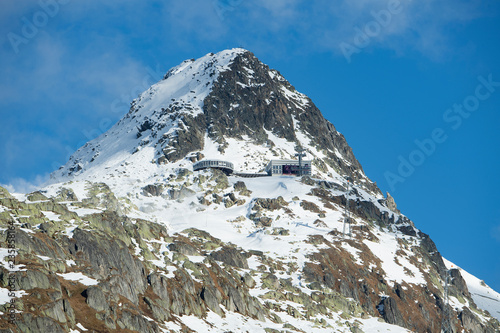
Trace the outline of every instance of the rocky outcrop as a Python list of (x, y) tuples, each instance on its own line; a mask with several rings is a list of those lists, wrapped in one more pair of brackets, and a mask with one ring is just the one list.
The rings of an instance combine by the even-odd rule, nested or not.
[(385, 320), (386, 322), (400, 326), (405, 326), (405, 322), (398, 307), (396, 302), (393, 298), (389, 297), (384, 297), (377, 307), (377, 308)]
[(90, 307), (99, 312), (102, 311), (107, 311), (110, 307), (105, 295), (101, 288), (98, 286), (92, 286), (88, 288), (81, 294), (86, 298), (86, 302)]
[(455, 296), (458, 297), (469, 299), (471, 298), (471, 296), (466, 283), (458, 269), (451, 269), (449, 270), (450, 280), (450, 294)]
[(469, 309), (466, 308), (465, 307), (459, 315), (459, 318), (463, 326), (468, 332), (475, 333), (483, 333), (487, 332), (481, 324), (480, 322), (473, 314)]
[(199, 255), (199, 253), (195, 246), (192, 245), (187, 242), (182, 241), (178, 241), (174, 243), (173, 243), (168, 246), (169, 250), (173, 251), (178, 252), (185, 255)]
[(282, 196), (280, 196), (276, 198), (257, 198), (254, 200), (254, 204), (252, 208), (254, 210), (268, 210), (272, 211), (284, 208), (284, 207), (288, 206), (288, 203), (284, 200)]
[(32, 314), (28, 313), (22, 315), (19, 321), (16, 321), (16, 325), (20, 332), (26, 333), (31, 332), (44, 332), (63, 333), (67, 332), (63, 327), (54, 320), (50, 318), (46, 317), (33, 316)]
[(241, 268), (247, 269), (248, 265), (246, 256), (239, 250), (235, 248), (223, 247), (221, 250), (214, 252), (210, 255), (214, 260), (220, 261), (229, 265)]
[(252, 193), (251, 191), (247, 189), (246, 184), (242, 181), (237, 181), (233, 186), (235, 191), (244, 196), (250, 196), (251, 192)]
[(162, 185), (154, 184), (149, 184), (151, 185), (147, 185), (143, 188), (143, 192), (145, 195), (156, 196), (160, 196), (163, 192), (163, 187)]
[(386, 203), (388, 208), (392, 211), (398, 214), (400, 214), (400, 212), (397, 208), (397, 206), (394, 199), (389, 193), (390, 192), (386, 192)]

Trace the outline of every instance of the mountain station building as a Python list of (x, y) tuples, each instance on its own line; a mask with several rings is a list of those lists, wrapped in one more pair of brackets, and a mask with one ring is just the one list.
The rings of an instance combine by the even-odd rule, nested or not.
[(198, 171), (210, 168), (213, 169), (218, 169), (229, 175), (233, 174), (237, 176), (245, 177), (249, 178), (254, 177), (270, 176), (295, 175), (293, 176), (311, 175), (311, 160), (271, 160), (265, 168), (265, 173), (247, 173), (235, 172), (234, 168), (234, 164), (228, 161), (216, 160), (203, 160), (193, 164), (193, 170)]
[(304, 175), (311, 175), (311, 166), (312, 160), (301, 160), (302, 165), (300, 166), (298, 160), (271, 160), (267, 165), (265, 169), (268, 175), (272, 176), (291, 175), (299, 176)]
[(197, 171), (209, 168), (217, 169), (221, 170), (228, 175), (232, 174), (234, 171), (234, 164), (230, 162), (226, 161), (218, 160), (203, 160), (198, 162), (193, 165), (193, 171)]

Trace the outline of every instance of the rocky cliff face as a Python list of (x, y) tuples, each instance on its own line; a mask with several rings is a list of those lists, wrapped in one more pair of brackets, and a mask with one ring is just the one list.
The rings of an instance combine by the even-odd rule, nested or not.
[[(0, 187), (0, 226), (5, 242), (1, 243), (0, 293), (1, 313), (8, 313), (11, 300), (18, 311), (11, 323), (4, 315), (0, 322), (0, 332), (339, 332), (439, 332), (444, 315), (448, 311), (453, 331), (494, 332), (499, 330), (500, 295), (464, 271), (450, 268), (429, 236), (418, 230), (412, 222), (398, 211), (392, 196), (383, 197), (376, 185), (367, 178), (342, 135), (321, 114), (309, 98), (297, 92), (277, 71), (271, 70), (246, 50), (234, 49), (183, 62), (133, 102), (129, 113), (105, 135), (84, 145), (55, 175), (55, 183), (31, 194), (11, 194)], [(297, 144), (303, 147), (313, 162), (313, 176), (245, 178), (228, 176), (217, 170), (192, 171), (192, 163), (203, 158), (219, 158), (234, 162), (239, 170), (260, 171), (270, 158), (292, 158)], [(350, 237), (342, 235), (344, 212), (348, 199), (352, 230)], [(14, 266), (8, 265), (8, 240), (18, 248)], [(446, 302), (444, 288), (447, 274), (451, 276)], [(351, 177), (353, 185), (347, 193), (346, 178)], [(8, 296), (9, 288), (16, 289), (16, 297)]]

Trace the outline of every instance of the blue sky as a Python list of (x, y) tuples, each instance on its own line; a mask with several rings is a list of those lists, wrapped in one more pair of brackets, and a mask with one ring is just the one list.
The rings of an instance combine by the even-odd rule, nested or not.
[(20, 191), (28, 190), (46, 180), (49, 173), (66, 162), (70, 154), (86, 142), (104, 132), (127, 112), (130, 101), (182, 60), (233, 47), (246, 47), (269, 66), (278, 70), (300, 91), (310, 96), (323, 113), (347, 139), (368, 176), (384, 191), (390, 191), (402, 212), (414, 221), (417, 227), (431, 235), (443, 255), (500, 291), (500, 204), (498, 171), (500, 139), (500, 5), (499, 1), (425, 0), (360, 0), (356, 1), (254, 0), (119, 1), (111, 2), (59, 0), (21, 1), (3, 1), (0, 16), (0, 183)]

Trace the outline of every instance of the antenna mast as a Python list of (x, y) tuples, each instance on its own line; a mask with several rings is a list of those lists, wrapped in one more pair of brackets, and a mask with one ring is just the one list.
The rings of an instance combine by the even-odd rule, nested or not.
[(303, 172), (302, 163), (302, 157), (306, 156), (305, 152), (304, 154), (305, 149), (300, 146), (297, 146), (296, 149), (297, 152), (299, 152), (294, 155), (297, 156), (298, 156), (299, 164), (299, 176), (302, 176)]
[(346, 223), (348, 230), (347, 234), (350, 238), (351, 236), (351, 223), (349, 207), (349, 201), (350, 185), (350, 181), (351, 180), (347, 179), (347, 183), (346, 202), (344, 215), (343, 230), (343, 236), (345, 239), (346, 233)]

